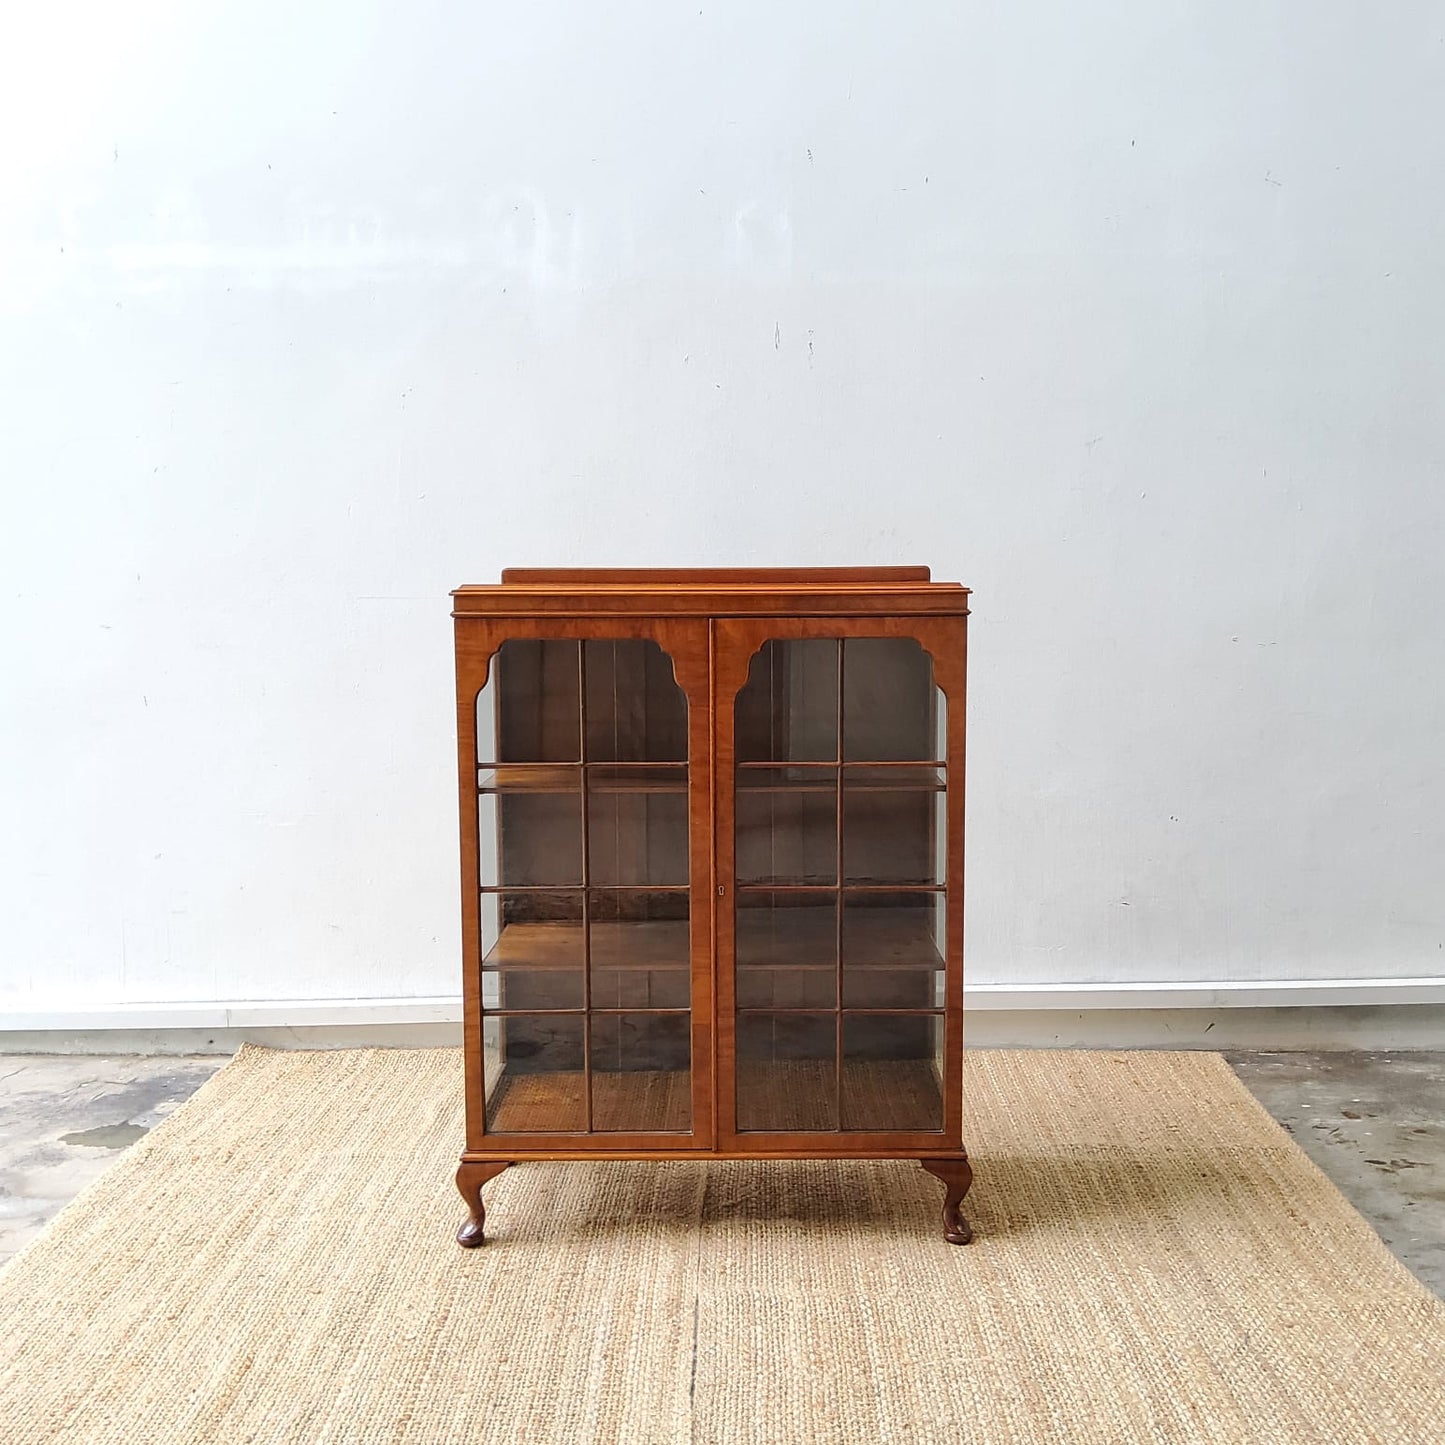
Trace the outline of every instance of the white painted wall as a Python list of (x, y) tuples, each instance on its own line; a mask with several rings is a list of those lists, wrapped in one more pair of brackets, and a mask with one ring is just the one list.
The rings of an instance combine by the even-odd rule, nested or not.
[(1427, 0), (1014, 6), (287, 4), (150, 2), (28, 7), (9, 16), (0, 76), (0, 460), (3, 476), (0, 732), (0, 986), (17, 1009), (127, 1001), (432, 996), (456, 992), (457, 944), (447, 589), (514, 563), (925, 563), (973, 586), (970, 977), (997, 984), (1399, 977), (1445, 975), (1445, 668), (1439, 587), (1445, 555), (1445, 17)]

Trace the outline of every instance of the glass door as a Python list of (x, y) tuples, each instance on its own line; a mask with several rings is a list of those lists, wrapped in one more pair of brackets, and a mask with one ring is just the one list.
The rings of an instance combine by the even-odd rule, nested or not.
[[(706, 742), (695, 769), (694, 725), (707, 737), (705, 625), (693, 624), (701, 639), (680, 668), (656, 636), (508, 636), (497, 645), (475, 703), (476, 853), (475, 975), (483, 1106), (476, 1124), (490, 1146), (524, 1147), (517, 1136), (587, 1136), (596, 1148), (623, 1148), (632, 1136), (676, 1136), (678, 1147), (694, 1147), (711, 1132), (711, 1094), (699, 1085), (697, 1050), (710, 1057), (711, 992), (707, 978), (709, 913), (695, 917), (694, 897), (706, 899), (710, 859), (694, 847), (694, 819), (708, 822)], [(701, 1000), (694, 979), (695, 933), (703, 938)], [(692, 664), (691, 687), (705, 705), (694, 708), (680, 675)]]
[(961, 787), (950, 771), (962, 754), (962, 620), (919, 618), (916, 633), (858, 619), (718, 622), (718, 706), (719, 876), (730, 898), (719, 899), (719, 1008), (724, 1032), (719, 1113), (725, 1134), (743, 1146), (768, 1147), (765, 1136), (798, 1135), (801, 1148), (838, 1134), (858, 1149), (945, 1146), (960, 1133), (955, 1077), (961, 1054), (961, 858), (950, 841), (961, 837)]

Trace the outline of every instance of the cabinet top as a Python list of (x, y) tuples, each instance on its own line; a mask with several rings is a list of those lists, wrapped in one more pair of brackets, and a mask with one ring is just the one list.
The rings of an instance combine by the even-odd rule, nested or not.
[(931, 581), (929, 567), (837, 568), (506, 568), (499, 583), (461, 586), (453, 592), (454, 616), (602, 613), (724, 615), (894, 613), (966, 614), (969, 590), (958, 584)]

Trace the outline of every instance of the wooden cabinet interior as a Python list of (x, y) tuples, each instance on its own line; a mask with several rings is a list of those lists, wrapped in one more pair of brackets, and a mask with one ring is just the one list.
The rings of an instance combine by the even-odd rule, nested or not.
[(467, 1138), (457, 1183), (471, 1210), (458, 1239), (471, 1246), (485, 1238), (480, 1184), (505, 1164), (531, 1158), (916, 1157), (946, 1183), (945, 1237), (962, 1243), (969, 1233), (958, 1211), (967, 1167), (961, 1134), (963, 718), (967, 591), (914, 568), (819, 571), (511, 572), (497, 585), (458, 589), (455, 602), (463, 912)]

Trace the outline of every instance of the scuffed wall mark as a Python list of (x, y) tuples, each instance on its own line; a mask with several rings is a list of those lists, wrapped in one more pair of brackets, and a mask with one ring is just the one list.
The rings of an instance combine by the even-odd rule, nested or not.
[(780, 322), (775, 321), (774, 344), (775, 351), (779, 351), (781, 344), (781, 335)]

